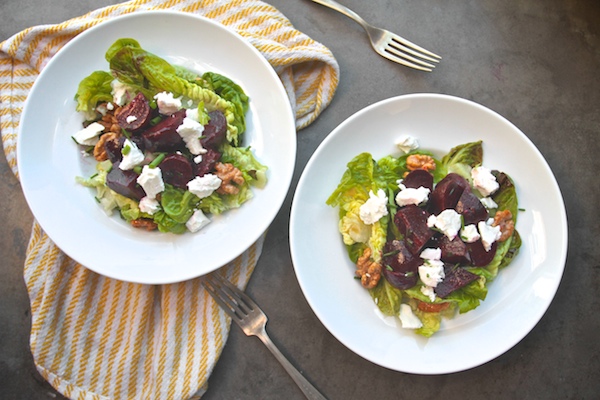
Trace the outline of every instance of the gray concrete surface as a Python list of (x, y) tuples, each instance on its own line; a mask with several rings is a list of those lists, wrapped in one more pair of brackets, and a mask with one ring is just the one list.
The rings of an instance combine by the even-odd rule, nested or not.
[[(431, 74), (410, 70), (379, 57), (371, 49), (361, 28), (350, 20), (308, 0), (271, 0), (298, 28), (332, 49), (341, 67), (341, 83), (332, 104), (315, 123), (298, 134), (297, 166), (290, 194), (269, 231), (264, 251), (247, 290), (270, 315), (269, 331), (274, 340), (307, 377), (331, 399), (542, 399), (591, 399), (600, 397), (600, 296), (600, 228), (598, 179), (600, 146), (600, 2), (593, 0), (512, 0), (444, 1), (344, 0), (346, 4), (372, 22), (399, 33), (445, 56), (441, 65)], [(387, 370), (366, 361), (343, 346), (321, 324), (305, 300), (294, 275), (288, 243), (288, 223), (292, 194), (304, 166), (321, 141), (342, 121), (365, 106), (389, 97), (416, 92), (435, 92), (459, 96), (479, 102), (509, 119), (535, 143), (550, 165), (563, 192), (569, 223), (569, 252), (564, 277), (554, 301), (540, 323), (514, 348), (489, 363), (465, 372), (439, 376), (419, 376)], [(28, 347), (30, 323), (29, 302), (21, 274), (32, 219), (18, 184), (1, 155), (0, 160), (0, 260), (0, 399), (43, 399), (62, 398), (37, 375)], [(245, 336), (234, 327), (210, 382), (205, 399), (303, 399), (302, 394), (259, 341)], [(117, 1), (97, 0), (4, 0), (0, 2), (0, 41), (31, 25), (55, 23)]]

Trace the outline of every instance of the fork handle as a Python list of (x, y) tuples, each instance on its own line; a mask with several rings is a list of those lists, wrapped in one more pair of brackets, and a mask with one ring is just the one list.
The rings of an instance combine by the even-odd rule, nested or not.
[(356, 13), (347, 7), (333, 0), (311, 0), (314, 2), (330, 8), (343, 14), (352, 19), (356, 22), (360, 24), (364, 29), (368, 31), (370, 26), (365, 20)]
[(303, 392), (307, 399), (314, 400), (327, 400), (293, 365), (289, 361), (280, 351), (272, 341), (263, 327), (262, 331), (256, 335), (265, 345), (280, 363)]

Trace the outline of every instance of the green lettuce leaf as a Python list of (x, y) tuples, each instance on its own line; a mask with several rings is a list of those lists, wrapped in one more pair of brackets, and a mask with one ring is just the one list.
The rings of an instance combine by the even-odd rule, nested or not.
[(103, 71), (95, 71), (80, 82), (75, 97), (77, 103), (76, 110), (84, 113), (88, 119), (93, 119), (96, 105), (101, 102), (109, 102), (113, 100), (111, 83), (114, 79), (110, 73)]
[(464, 144), (452, 148), (449, 153), (444, 156), (440, 162), (448, 168), (450, 168), (454, 164), (465, 164), (471, 167), (475, 167), (482, 164), (483, 160), (483, 152), (482, 141), (477, 141)]
[(402, 299), (402, 291), (392, 286), (385, 279), (381, 279), (375, 288), (368, 290), (371, 296), (381, 312), (385, 315), (390, 316), (398, 316)]
[(231, 163), (242, 172), (245, 180), (248, 184), (255, 187), (262, 188), (266, 185), (267, 181), (266, 172), (268, 168), (257, 160), (249, 147), (246, 148), (234, 147), (226, 143), (221, 147), (222, 153), (221, 163)]
[(194, 212), (200, 200), (197, 196), (188, 191), (181, 190), (166, 183), (165, 189), (162, 193), (160, 203), (165, 213), (177, 223), (185, 224)]

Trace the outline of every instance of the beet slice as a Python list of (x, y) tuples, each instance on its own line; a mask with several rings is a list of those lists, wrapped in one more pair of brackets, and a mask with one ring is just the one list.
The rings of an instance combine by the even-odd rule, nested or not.
[(201, 177), (210, 172), (213, 171), (216, 164), (221, 158), (221, 153), (209, 147), (208, 148), (206, 153), (202, 155), (202, 160), (200, 163), (194, 164), (194, 175)]
[(431, 214), (415, 205), (408, 205), (398, 210), (394, 217), (394, 222), (400, 232), (404, 237), (408, 250), (414, 255), (418, 255), (427, 242), (432, 238), (433, 232), (427, 225), (427, 218)]
[(470, 187), (468, 182), (461, 176), (455, 173), (450, 173), (437, 184), (430, 196), (428, 206), (430, 212), (437, 215), (442, 211), (448, 209), (454, 209), (464, 191)]
[(175, 153), (165, 157), (163, 161), (159, 164), (164, 182), (181, 189), (187, 189), (187, 183), (194, 177), (191, 163), (184, 155)]
[(141, 133), (145, 147), (149, 152), (168, 152), (184, 148), (185, 145), (183, 140), (176, 130), (182, 123), (186, 115), (186, 110), (182, 109), (172, 114), (157, 124), (149, 128)]
[(116, 162), (106, 177), (106, 183), (108, 187), (117, 193), (129, 198), (140, 201), (145, 195), (143, 188), (137, 183), (138, 174), (132, 170), (121, 170), (119, 167), (120, 162)]
[(488, 211), (478, 198), (470, 189), (463, 190), (463, 192), (456, 205), (455, 211), (463, 216), (465, 225), (474, 224), (487, 219), (489, 215)]
[(399, 289), (404, 290), (411, 288), (417, 283), (418, 277), (418, 268), (422, 263), (421, 259), (413, 255), (408, 249), (404, 241), (398, 240), (393, 240), (386, 243), (383, 250), (384, 255), (382, 272), (387, 281), (393, 286)]
[(416, 188), (423, 187), (428, 188), (431, 192), (433, 189), (433, 175), (427, 171), (422, 169), (418, 169), (413, 171), (412, 171), (403, 179), (402, 184), (407, 188)]
[(113, 164), (122, 160), (122, 149), (125, 139), (124, 135), (114, 139), (108, 140), (104, 143), (104, 147), (108, 158)]
[(129, 131), (135, 131), (146, 125), (150, 119), (151, 111), (149, 104), (144, 95), (140, 92), (135, 96), (131, 102), (121, 108), (116, 116), (117, 122), (119, 123), (120, 127)]
[(221, 110), (215, 110), (208, 113), (210, 119), (208, 124), (204, 126), (204, 130), (202, 134), (201, 144), (202, 144), (204, 148), (216, 148), (226, 140), (227, 126), (227, 121), (225, 116)]
[(488, 265), (493, 259), (497, 250), (497, 242), (492, 243), (490, 251), (486, 251), (480, 238), (479, 240), (472, 243), (467, 243), (466, 245), (468, 249), (472, 265), (480, 267)]
[(441, 260), (448, 263), (455, 264), (466, 264), (470, 263), (468, 249), (466, 245), (458, 235), (451, 241), (447, 236), (443, 235), (438, 239), (437, 245), (441, 250)]
[(454, 266), (450, 264), (445, 264), (444, 269), (445, 277), (443, 281), (439, 283), (435, 289), (435, 292), (438, 297), (444, 298), (453, 292), (465, 286), (478, 279), (478, 275), (474, 274), (463, 268), (458, 266)]

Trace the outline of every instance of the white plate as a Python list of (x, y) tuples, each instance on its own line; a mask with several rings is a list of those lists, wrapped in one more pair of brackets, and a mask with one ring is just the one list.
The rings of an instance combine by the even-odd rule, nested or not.
[[(419, 374), (439, 374), (456, 372), (478, 366), (502, 354), (522, 339), (542, 317), (554, 296), (562, 276), (567, 252), (567, 226), (565, 209), (559, 188), (551, 171), (540, 152), (521, 131), (504, 118), (482, 106), (460, 98), (433, 94), (416, 94), (392, 98), (367, 107), (349, 118), (334, 130), (317, 149), (304, 170), (293, 201), (290, 226), (291, 253), (297, 277), (306, 298), (320, 320), (333, 335), (351, 350), (374, 363), (394, 370)], [(457, 145), (483, 139), (485, 166), (507, 172), (516, 183), (521, 211), (517, 224), (523, 243), (519, 255), (490, 285), (487, 299), (477, 309), (443, 323), (439, 332), (426, 339), (379, 317), (370, 295), (354, 278), (355, 267), (348, 258), (338, 230), (338, 210), (326, 205), (326, 200), (337, 186), (348, 162), (361, 152), (370, 152), (376, 160), (389, 154), (399, 154), (393, 143), (402, 133), (417, 137), (422, 148), (431, 150), (441, 156)]]
[[(18, 145), (18, 164), (21, 182), (28, 203), (35, 217), (54, 242), (71, 257), (92, 270), (109, 277), (132, 282), (158, 284), (182, 281), (208, 273), (229, 262), (254, 243), (269, 226), (283, 203), (292, 178), (296, 151), (295, 122), (286, 92), (274, 70), (256, 49), (234, 32), (215, 22), (192, 14), (164, 11), (131, 13), (98, 25), (79, 35), (66, 45), (48, 64), (35, 82), (22, 115)], [(143, 48), (173, 63), (221, 73), (239, 83), (251, 99), (243, 146), (251, 146), (258, 160), (268, 166), (268, 185), (262, 190), (254, 190), (255, 197), (237, 210), (233, 210), (213, 219), (212, 223), (195, 234), (188, 233), (181, 235), (146, 232), (132, 228), (117, 216), (107, 217), (95, 201), (91, 190), (76, 184), (75, 176), (91, 176), (96, 162), (91, 158), (85, 161), (70, 137), (81, 128), (82, 117), (75, 112), (74, 96), (80, 80), (95, 70), (109, 70), (104, 58), (105, 52), (114, 41), (125, 36), (138, 40)]]

